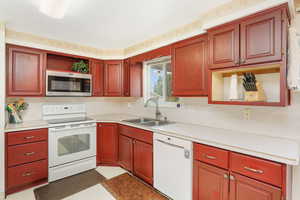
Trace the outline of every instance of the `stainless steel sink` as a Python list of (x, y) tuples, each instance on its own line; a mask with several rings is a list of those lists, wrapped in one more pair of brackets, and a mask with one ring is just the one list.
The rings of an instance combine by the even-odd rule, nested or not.
[(167, 125), (172, 123), (174, 123), (166, 120), (157, 120), (150, 118), (138, 118), (136, 119), (124, 120), (122, 121), (127, 122), (139, 125), (150, 126), (158, 126)]

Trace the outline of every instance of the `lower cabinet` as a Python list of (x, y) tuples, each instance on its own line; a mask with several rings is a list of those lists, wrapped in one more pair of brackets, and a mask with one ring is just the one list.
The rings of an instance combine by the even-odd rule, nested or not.
[[(286, 166), (280, 163), (275, 162), (237, 153), (228, 151), (229, 156), (225, 156), (220, 152), (223, 150), (213, 147), (211, 147), (198, 144), (194, 144), (193, 185), (193, 200), (280, 200), (285, 199), (285, 195), (286, 185), (284, 176), (286, 176)], [(231, 161), (229, 167), (226, 165), (221, 165), (219, 161), (222, 160), (225, 162), (225, 157), (227, 162)], [(203, 155), (207, 158), (209, 159), (203, 159)]]
[(120, 125), (119, 146), (119, 165), (125, 169), (131, 172), (138, 177), (142, 179), (146, 182), (152, 185), (153, 183), (153, 146), (152, 142), (153, 132), (147, 131), (141, 129)]
[(112, 123), (98, 123), (97, 130), (97, 164), (104, 165), (118, 165), (118, 124)]
[(228, 190), (229, 184), (228, 178), (230, 173), (226, 170), (225, 170), (206, 164), (199, 161), (194, 161), (194, 165), (193, 176), (194, 177), (193, 184), (193, 196), (194, 196), (193, 200), (228, 200), (229, 194), (229, 188)]
[(153, 184), (153, 146), (150, 144), (136, 140), (134, 142), (134, 149), (134, 174), (141, 178), (147, 182), (151, 184)]
[(259, 181), (254, 180), (245, 176), (239, 175), (235, 173), (231, 173), (230, 178), (230, 196), (229, 200), (280, 200), (285, 198), (282, 198), (282, 193), (281, 189), (271, 185), (263, 183)]
[(125, 169), (131, 172), (133, 171), (133, 139), (123, 135), (120, 135), (119, 138), (119, 165)]
[(6, 150), (6, 164), (5, 162), (6, 170), (6, 182), (5, 189), (6, 195), (29, 188), (36, 185), (47, 182), (48, 176), (48, 129), (35, 129), (37, 130), (32, 130), (12, 132), (6, 133), (6, 142), (5, 146)]

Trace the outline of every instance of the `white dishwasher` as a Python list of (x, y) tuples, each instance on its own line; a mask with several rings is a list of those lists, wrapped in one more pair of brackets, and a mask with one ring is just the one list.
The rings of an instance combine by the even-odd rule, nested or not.
[(192, 142), (156, 133), (155, 132), (153, 137), (154, 143), (154, 187), (161, 192), (175, 200), (192, 200), (192, 169), (193, 167)]

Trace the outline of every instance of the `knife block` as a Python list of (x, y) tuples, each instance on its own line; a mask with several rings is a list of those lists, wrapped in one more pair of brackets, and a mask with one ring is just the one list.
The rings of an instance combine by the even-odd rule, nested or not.
[(266, 97), (264, 90), (262, 86), (259, 82), (256, 82), (257, 91), (245, 91), (245, 98), (244, 96), (245, 101), (249, 102), (266, 101), (267, 98)]

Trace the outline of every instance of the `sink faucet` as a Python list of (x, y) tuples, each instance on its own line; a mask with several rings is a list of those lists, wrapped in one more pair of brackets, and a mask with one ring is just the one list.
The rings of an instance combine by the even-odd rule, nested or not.
[(162, 115), (160, 111), (159, 110), (159, 97), (151, 97), (153, 98), (149, 98), (144, 105), (144, 107), (148, 107), (149, 102), (151, 101), (155, 103), (156, 104), (155, 119), (159, 121), (161, 119)]

